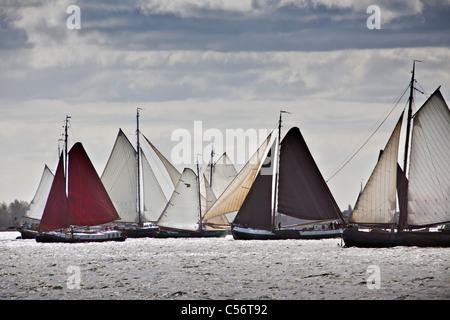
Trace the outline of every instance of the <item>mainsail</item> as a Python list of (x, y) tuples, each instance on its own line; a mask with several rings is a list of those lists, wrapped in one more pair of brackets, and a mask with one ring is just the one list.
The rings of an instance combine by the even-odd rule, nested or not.
[(37, 190), (30, 204), (30, 207), (25, 214), (23, 218), (29, 218), (39, 220), (41, 219), (46, 203), (54, 177), (54, 176), (50, 169), (45, 165)]
[(450, 221), (450, 168), (449, 164), (450, 154), (450, 111), (439, 89), (439, 87), (417, 112), (414, 117), (411, 145), (409, 172), (408, 205), (408, 217), (407, 221), (409, 226), (421, 226), (445, 223)]
[(115, 143), (103, 173), (101, 179), (120, 217), (120, 222), (125, 222), (138, 223), (139, 219), (137, 212), (137, 164), (136, 151), (120, 128)]
[(111, 200), (86, 153), (81, 143), (77, 142), (71, 149), (69, 153), (68, 182), (68, 197), (70, 221), (71, 225), (86, 226), (94, 226), (110, 222), (120, 218), (118, 215)]
[(373, 171), (357, 201), (354, 209), (350, 217), (350, 222), (362, 224), (391, 224), (395, 222), (396, 202), (396, 197), (398, 154), (399, 140), (403, 116), (402, 114), (392, 134)]
[(141, 148), (142, 164), (143, 188), (143, 204), (144, 202), (143, 219), (145, 221), (157, 221), (167, 203), (167, 200), (161, 187), (146, 157)]
[(281, 142), (279, 168), (278, 205), (278, 212), (300, 219), (311, 220), (334, 220), (340, 218), (340, 211), (313, 158), (302, 135), (301, 134), (299, 128), (295, 127), (289, 130)]
[(197, 180), (197, 176), (193, 170), (188, 168), (185, 168), (181, 176), (169, 201), (157, 222), (157, 226), (164, 227), (173, 228), (194, 231), (198, 230), (198, 223), (200, 219), (200, 215), (199, 186)]

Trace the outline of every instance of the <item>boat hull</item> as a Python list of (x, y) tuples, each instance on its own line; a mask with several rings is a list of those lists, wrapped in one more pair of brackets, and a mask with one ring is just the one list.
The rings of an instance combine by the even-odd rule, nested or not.
[(228, 230), (204, 230), (194, 231), (178, 229), (170, 228), (160, 228), (157, 237), (160, 238), (189, 238), (212, 237), (224, 237), (228, 234)]
[(157, 227), (141, 227), (143, 228), (129, 229), (123, 229), (125, 233), (128, 238), (144, 238), (148, 237), (152, 238), (157, 236), (159, 232), (159, 228)]
[(36, 242), (45, 243), (72, 243), (95, 242), (118, 241), (125, 241), (126, 237), (123, 232), (119, 232), (115, 232), (97, 233), (92, 234), (78, 233), (69, 234), (71, 233), (49, 232), (42, 232), (36, 236)]
[(39, 233), (38, 231), (25, 228), (21, 228), (18, 230), (21, 234), (21, 236), (17, 238), (24, 239), (35, 239), (36, 237)]
[(232, 229), (232, 234), (234, 239), (239, 240), (277, 240), (298, 239), (302, 239), (306, 240), (311, 239), (317, 239), (334, 238), (341, 237), (342, 230), (338, 229), (324, 230), (314, 230), (306, 231), (295, 229), (275, 229), (271, 231), (254, 229), (249, 228), (245, 228), (234, 226)]
[(385, 247), (406, 246), (429, 247), (450, 247), (450, 232), (436, 232), (414, 231), (391, 232), (383, 231), (379, 231), (367, 232), (356, 229), (347, 228), (343, 232), (342, 236), (346, 247), (351, 247), (380, 248)]

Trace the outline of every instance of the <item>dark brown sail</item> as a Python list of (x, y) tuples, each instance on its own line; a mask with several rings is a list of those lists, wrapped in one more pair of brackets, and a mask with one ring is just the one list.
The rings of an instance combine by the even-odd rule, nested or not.
[(271, 230), (272, 226), (271, 217), (272, 179), (272, 175), (263, 175), (259, 172), (233, 223), (240, 226), (254, 229)]
[(317, 166), (300, 132), (299, 128), (295, 127), (290, 129), (284, 138), (281, 143), (279, 171), (278, 206), (278, 212), (301, 219), (312, 220), (340, 219), (340, 212), (336, 203)]

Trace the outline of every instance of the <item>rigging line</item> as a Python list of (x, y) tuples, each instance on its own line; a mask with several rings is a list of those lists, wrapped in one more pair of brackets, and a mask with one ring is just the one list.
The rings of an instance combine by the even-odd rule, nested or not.
[(343, 169), (359, 152), (370, 140), (373, 136), (379, 129), (384, 123), (390, 115), (395, 109), (400, 101), (403, 97), (409, 87), (409, 84), (397, 100), (393, 107), (381, 122), (360, 147), (352, 154), (350, 158), (343, 163), (335, 172), (335, 173), (331, 175), (332, 176), (325, 181), (327, 183)]

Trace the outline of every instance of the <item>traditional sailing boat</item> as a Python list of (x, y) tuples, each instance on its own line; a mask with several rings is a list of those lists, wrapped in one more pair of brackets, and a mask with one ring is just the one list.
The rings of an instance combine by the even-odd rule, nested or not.
[[(435, 227), (450, 222), (450, 168), (449, 164), (450, 154), (450, 111), (438, 87), (417, 112), (412, 116), (412, 107), (414, 87), (415, 59), (413, 66), (410, 88), (409, 106), (407, 117), (404, 162), (403, 170), (397, 163), (400, 132), (403, 118), (402, 114), (364, 189), (358, 199), (349, 220), (351, 224), (343, 231), (344, 246), (373, 247), (416, 246), (426, 247), (431, 246), (450, 247), (450, 233), (442, 228), (430, 232), (429, 227)], [(396, 192), (397, 192), (400, 214), (397, 223), (396, 214)], [(411, 144), (409, 148), (411, 123), (413, 119)], [(409, 165), (409, 177), (404, 176)], [(410, 151), (410, 156), (408, 165), (408, 151)]]
[[(113, 223), (124, 229), (128, 238), (155, 237), (159, 229), (155, 223), (167, 203), (167, 199), (147, 159), (140, 146), (139, 137), (140, 133), (139, 128), (139, 107), (137, 110), (137, 147), (138, 153), (134, 148), (121, 129), (120, 129), (115, 143), (109, 159), (102, 175), (101, 179), (121, 219)], [(143, 183), (143, 211), (141, 203), (141, 178)]]
[[(121, 231), (113, 230), (91, 230), (75, 231), (74, 227), (98, 226), (115, 220), (119, 217), (101, 181), (80, 142), (74, 144), (67, 156), (67, 127), (68, 117), (66, 117), (65, 134), (65, 145), (66, 163), (69, 157), (68, 167), (64, 162), (64, 156), (62, 152), (39, 226), (40, 232), (36, 237), (36, 242), (85, 242), (124, 241), (125, 237)], [(68, 195), (66, 195), (66, 175), (68, 179)], [(67, 168), (65, 177), (64, 170), (65, 166)]]
[[(279, 153), (270, 152), (267, 156), (273, 156), (275, 166), (275, 175), (271, 170), (263, 172), (260, 170), (232, 225), (232, 233), (235, 239), (315, 239), (335, 237), (340, 236), (341, 230), (335, 227), (334, 222), (342, 220), (341, 213), (312, 156), (298, 128), (291, 128), (280, 143), (281, 121), (281, 111), (278, 129), (278, 137), (276, 143)], [(295, 225), (285, 225), (286, 216), (292, 218), (299, 219)], [(299, 226), (309, 226), (305, 228)]]
[(34, 239), (39, 232), (39, 225), (51, 187), (54, 176), (50, 169), (45, 165), (37, 190), (30, 204), (30, 207), (22, 218), (21, 225), (18, 230), (21, 234), (21, 239)]

